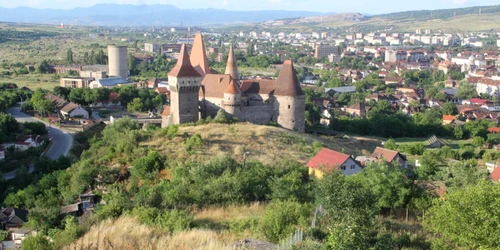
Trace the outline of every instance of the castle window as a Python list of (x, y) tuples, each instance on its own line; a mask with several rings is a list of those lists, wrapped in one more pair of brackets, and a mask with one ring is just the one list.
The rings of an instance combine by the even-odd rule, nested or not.
[(292, 108), (290, 107), (292, 106), (288, 105), (288, 109)]

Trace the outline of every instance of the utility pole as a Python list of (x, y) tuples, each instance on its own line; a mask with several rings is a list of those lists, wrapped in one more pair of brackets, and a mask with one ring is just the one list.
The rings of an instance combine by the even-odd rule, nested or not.
[(251, 153), (247, 151), (243, 153), (243, 168), (247, 167), (246, 166), (246, 160), (247, 156)]

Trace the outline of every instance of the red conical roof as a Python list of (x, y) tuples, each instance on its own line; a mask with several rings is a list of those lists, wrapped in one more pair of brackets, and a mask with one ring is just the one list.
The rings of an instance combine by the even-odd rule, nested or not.
[(282, 68), (276, 81), (276, 87), (274, 93), (275, 96), (301, 96), (305, 95), (302, 89), (298, 80), (296, 72), (294, 68), (291, 60), (287, 60), (283, 63)]
[(176, 65), (168, 74), (169, 76), (176, 77), (199, 77), (201, 76), (194, 68), (191, 64), (187, 50), (185, 44), (182, 44), (180, 54), (179, 52), (179, 57)]
[(197, 33), (191, 50), (190, 60), (194, 68), (203, 76), (210, 73), (210, 70), (208, 60), (205, 49), (203, 38), (201, 33)]
[(228, 59), (226, 67), (225, 74), (230, 75), (234, 79), (239, 80), (239, 74), (234, 53), (233, 47), (231, 45), (228, 57)]
[(230, 82), (224, 92), (224, 93), (229, 94), (241, 94), (241, 90), (238, 85), (234, 79), (231, 79)]

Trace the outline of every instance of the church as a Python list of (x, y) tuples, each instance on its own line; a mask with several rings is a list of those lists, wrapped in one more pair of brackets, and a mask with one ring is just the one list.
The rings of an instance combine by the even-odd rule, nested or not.
[(282, 66), (278, 78), (274, 80), (261, 79), (255, 80), (240, 80), (239, 72), (237, 66), (233, 48), (230, 49), (225, 74), (220, 74), (209, 68), (208, 59), (206, 53), (202, 35), (198, 33), (195, 38), (190, 55), (189, 55), (185, 44), (182, 45), (177, 64), (168, 74), (168, 83), (170, 91), (170, 106), (166, 108), (162, 115), (162, 127), (174, 124), (197, 122), (200, 118), (215, 117), (219, 110), (223, 109), (228, 117), (234, 117), (239, 120), (264, 125), (272, 122), (286, 129), (304, 132), (305, 128), (305, 95), (299, 83), (295, 69), (291, 60), (286, 60)]

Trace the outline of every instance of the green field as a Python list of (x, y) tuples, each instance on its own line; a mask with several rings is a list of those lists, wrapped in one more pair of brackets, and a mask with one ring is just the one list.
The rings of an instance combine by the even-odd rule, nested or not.
[(54, 74), (43, 74), (29, 73), (31, 74), (4, 77), (0, 77), (0, 83), (6, 82), (9, 83), (16, 83), (19, 88), (23, 87), (27, 87), (31, 89), (41, 88), (48, 89), (52, 90), (55, 86), (59, 86), (59, 78), (55, 79), (56, 75)]

